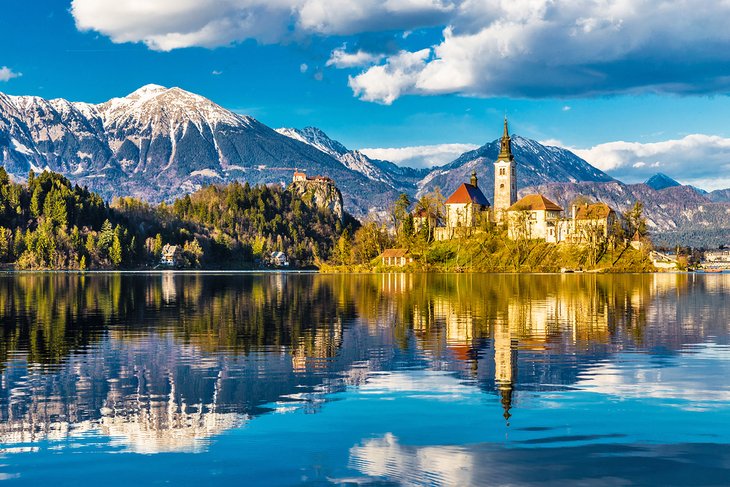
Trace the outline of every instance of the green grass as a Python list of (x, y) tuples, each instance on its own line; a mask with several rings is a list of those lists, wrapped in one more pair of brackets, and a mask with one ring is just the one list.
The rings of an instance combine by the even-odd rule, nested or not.
[[(593, 264), (592, 251), (587, 245), (569, 244), (553, 244), (538, 240), (516, 242), (508, 240), (503, 232), (485, 232), (462, 238), (430, 244), (426, 249), (421, 251), (413, 250), (416, 262), (400, 269), (408, 271), (457, 272), (559, 272), (563, 269), (576, 271), (613, 272), (651, 272), (656, 271), (646, 253), (621, 245), (614, 249), (608, 249), (598, 256), (598, 261)], [(371, 262), (371, 269), (377, 271), (390, 270), (381, 265), (378, 259)]]

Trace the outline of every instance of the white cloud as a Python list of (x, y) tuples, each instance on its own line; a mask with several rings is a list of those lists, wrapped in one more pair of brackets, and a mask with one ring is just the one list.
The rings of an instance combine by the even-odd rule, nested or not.
[(301, 65), (300, 63), (300, 68), (299, 68), (301, 73), (305, 73), (308, 71), (309, 67), (306, 63), (302, 63)]
[(344, 68), (361, 67), (375, 64), (382, 60), (385, 56), (381, 54), (374, 54), (359, 50), (353, 53), (348, 53), (344, 45), (340, 48), (333, 50), (329, 59), (326, 63), (326, 66), (333, 66), (340, 69)]
[(572, 106), (566, 105), (562, 107), (562, 111), (566, 112), (571, 110), (573, 108), (571, 107)]
[(691, 184), (707, 189), (717, 189), (730, 187), (730, 138), (700, 134), (694, 134), (678, 139), (647, 143), (618, 141), (600, 144), (588, 149), (570, 149), (575, 153), (593, 165), (617, 178), (630, 182), (642, 181), (660, 171), (686, 184)]
[(357, 96), (366, 101), (376, 101), (386, 104), (390, 104), (402, 94), (413, 90), (413, 76), (424, 68), (430, 55), (430, 49), (425, 49), (415, 52), (402, 51), (396, 55), (389, 57), (386, 64), (372, 67), (365, 72), (355, 77), (349, 77), (349, 85)]
[(22, 76), (22, 73), (15, 72), (10, 68), (6, 66), (2, 66), (0, 69), (0, 82), (6, 82), (12, 79)]
[(701, 9), (693, 8), (687, 2), (644, 0), (498, 0), (464, 1), (459, 3), (443, 32), (443, 41), (430, 49), (429, 60), (405, 72), (372, 67), (350, 81), (355, 94), (364, 100), (390, 103), (401, 95), (455, 93), (477, 96), (566, 97), (622, 93), (689, 93), (728, 92), (730, 78), (722, 68), (730, 61), (730, 32), (724, 24), (730, 13), (730, 3), (722, 0), (710, 0)]
[(143, 42), (151, 49), (163, 51), (194, 46), (211, 47), (224, 46), (252, 38), (262, 43), (294, 42), (313, 37), (341, 36), (394, 30), (403, 34), (422, 27), (443, 28), (441, 39), (434, 45), (429, 36), (422, 36), (424, 44), (409, 52), (396, 52), (383, 61), (367, 57), (365, 52), (332, 54), (331, 65), (349, 68), (384, 62), (367, 68), (349, 82), (355, 94), (363, 100), (390, 103), (402, 95), (455, 93), (471, 96), (570, 97), (625, 93), (727, 93), (730, 88), (726, 67), (730, 60), (730, 31), (725, 24), (730, 15), (730, 3), (726, 0), (706, 0), (701, 8), (682, 0), (240, 0), (72, 0), (71, 8), (78, 30), (99, 32), (117, 42)]
[(465, 152), (478, 148), (478, 145), (470, 144), (451, 143), (447, 144), (417, 146), (398, 148), (367, 148), (359, 150), (370, 158), (390, 161), (400, 165), (419, 168), (424, 167), (429, 167), (446, 164), (452, 161)]
[(109, 37), (116, 43), (143, 42), (151, 49), (162, 51), (194, 46), (211, 47), (223, 46), (247, 39), (254, 39), (263, 43), (275, 43), (291, 38), (313, 35), (346, 35), (355, 33), (445, 25), (446, 15), (455, 10), (454, 0), (143, 0), (72, 0), (71, 11), (78, 29), (97, 31)]
[(212, 75), (217, 76), (222, 75), (223, 73), (223, 71), (219, 70), (213, 70), (211, 73)]

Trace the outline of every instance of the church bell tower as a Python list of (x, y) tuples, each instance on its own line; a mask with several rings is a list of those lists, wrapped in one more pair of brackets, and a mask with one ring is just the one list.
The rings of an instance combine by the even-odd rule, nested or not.
[(505, 116), (504, 125), (504, 132), (501, 139), (499, 156), (495, 162), (494, 193), (494, 215), (497, 222), (503, 221), (505, 211), (517, 201), (516, 180), (516, 166), (511, 149), (511, 140), (509, 135), (507, 118)]

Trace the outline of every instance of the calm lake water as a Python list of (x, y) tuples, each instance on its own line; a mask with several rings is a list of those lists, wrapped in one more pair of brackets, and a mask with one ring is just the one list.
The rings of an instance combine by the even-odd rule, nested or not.
[(729, 485), (730, 476), (730, 275), (414, 275), (182, 274), (0, 274), (0, 477), (6, 484), (43, 485), (230, 485)]

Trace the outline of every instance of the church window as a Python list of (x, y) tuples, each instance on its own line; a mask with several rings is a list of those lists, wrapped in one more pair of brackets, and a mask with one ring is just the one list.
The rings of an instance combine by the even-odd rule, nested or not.
[(503, 189), (504, 188), (504, 184), (502, 184), (504, 183), (500, 184), (500, 189)]

